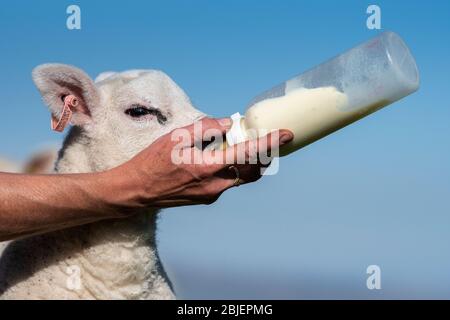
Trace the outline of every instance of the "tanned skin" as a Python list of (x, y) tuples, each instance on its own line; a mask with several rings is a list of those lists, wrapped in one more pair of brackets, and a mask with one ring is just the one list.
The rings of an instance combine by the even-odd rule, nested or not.
[[(211, 204), (226, 190), (235, 185), (236, 173), (228, 168), (234, 164), (239, 170), (240, 184), (256, 181), (260, 178), (263, 165), (259, 162), (250, 165), (248, 160), (263, 148), (269, 151), (293, 140), (293, 134), (287, 130), (281, 130), (277, 132), (279, 138), (276, 142), (268, 136), (223, 150), (217, 150), (215, 154), (227, 159), (220, 164), (174, 164), (171, 158), (171, 153), (176, 143), (171, 138), (170, 134), (164, 135), (129, 161), (113, 169), (102, 172), (81, 174), (33, 175), (5, 173), (0, 173), (0, 241), (10, 240), (28, 235), (47, 232), (64, 228), (93, 222), (104, 219), (124, 218), (136, 208), (149, 207), (169, 207), (199, 204)], [(219, 119), (203, 118), (202, 123), (202, 130), (215, 129), (225, 133), (230, 126), (230, 119)], [(237, 151), (240, 147), (245, 149), (245, 164), (238, 164)], [(187, 145), (182, 151), (193, 152), (203, 152), (193, 145)], [(185, 127), (194, 138), (193, 125)], [(261, 143), (264, 138), (267, 143)], [(230, 157), (234, 162), (229, 162)]]

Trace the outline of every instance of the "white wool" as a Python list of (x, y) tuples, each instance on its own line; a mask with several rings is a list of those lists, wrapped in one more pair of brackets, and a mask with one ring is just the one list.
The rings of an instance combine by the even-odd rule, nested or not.
[[(156, 211), (143, 210), (126, 219), (107, 220), (30, 237), (10, 242), (0, 258), (0, 296), (5, 299), (172, 299), (174, 296), (158, 257), (156, 246)], [(178, 127), (188, 125), (204, 114), (194, 108), (185, 93), (164, 73), (154, 70), (133, 70), (121, 73), (108, 73), (100, 77), (95, 84), (84, 72), (73, 67), (56, 64), (49, 64), (38, 67), (33, 73), (34, 79), (52, 113), (58, 115), (61, 111), (61, 95), (75, 94), (86, 104), (90, 112), (89, 118), (82, 115), (73, 117), (74, 126), (66, 138), (56, 165), (56, 173), (72, 173), (91, 172), (109, 169), (130, 159), (160, 136)], [(159, 110), (168, 118), (164, 124), (159, 123), (155, 117), (139, 122), (124, 113), (126, 109), (136, 103), (146, 103)]]

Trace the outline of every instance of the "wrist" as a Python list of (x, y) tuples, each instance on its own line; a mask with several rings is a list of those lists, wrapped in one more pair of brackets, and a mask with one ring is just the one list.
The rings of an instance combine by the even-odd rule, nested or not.
[(96, 181), (98, 185), (97, 189), (98, 191), (96, 195), (100, 201), (114, 217), (123, 217), (132, 213), (134, 209), (146, 207), (141, 200), (141, 191), (139, 186), (138, 179), (134, 179), (134, 174), (127, 169), (127, 167), (123, 165), (103, 172), (96, 173)]

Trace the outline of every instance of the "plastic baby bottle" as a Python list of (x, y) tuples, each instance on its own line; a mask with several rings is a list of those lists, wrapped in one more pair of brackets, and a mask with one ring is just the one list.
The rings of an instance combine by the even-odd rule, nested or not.
[(303, 147), (416, 91), (419, 86), (419, 75), (415, 61), (408, 48), (400, 36), (392, 32), (386, 32), (320, 65), (257, 96), (251, 103), (244, 116), (237, 113), (231, 116), (233, 123), (226, 135), (227, 145), (231, 145), (266, 134), (271, 130), (288, 129), (294, 133), (294, 140), (280, 148), (280, 156), (286, 155)]

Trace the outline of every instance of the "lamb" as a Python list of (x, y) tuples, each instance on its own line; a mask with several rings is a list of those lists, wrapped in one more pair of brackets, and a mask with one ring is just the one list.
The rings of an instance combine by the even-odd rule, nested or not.
[(16, 173), (21, 171), (21, 170), (20, 166), (16, 163), (6, 158), (0, 158), (0, 172), (7, 172)]
[(21, 162), (13, 161), (7, 158), (3, 157), (0, 158), (0, 172), (21, 173), (27, 173), (36, 174), (49, 173), (53, 171), (54, 163), (57, 157), (57, 152), (52, 148), (44, 148), (46, 149), (39, 150), (32, 154), (27, 158), (25, 162)]
[[(156, 222), (158, 210), (139, 210), (130, 218), (102, 221), (16, 240), (9, 243), (0, 258), (0, 294), (2, 299), (174, 299), (175, 295), (158, 256), (156, 244)], [(57, 117), (61, 114), (64, 97), (72, 93), (82, 104), (72, 118), (72, 127), (64, 141), (55, 166), (56, 173), (82, 173), (106, 170), (127, 161), (162, 135), (176, 128), (188, 125), (205, 115), (194, 108), (185, 92), (167, 75), (158, 70), (132, 70), (119, 73), (108, 72), (99, 75), (94, 82), (81, 69), (61, 64), (44, 64), (33, 70), (33, 79), (53, 115)]]
[(40, 150), (39, 150), (32, 154), (26, 161), (22, 166), (21, 172), (25, 173), (34, 174), (38, 174), (51, 173), (54, 169), (55, 162), (57, 158), (58, 153), (56, 148), (45, 148)]

